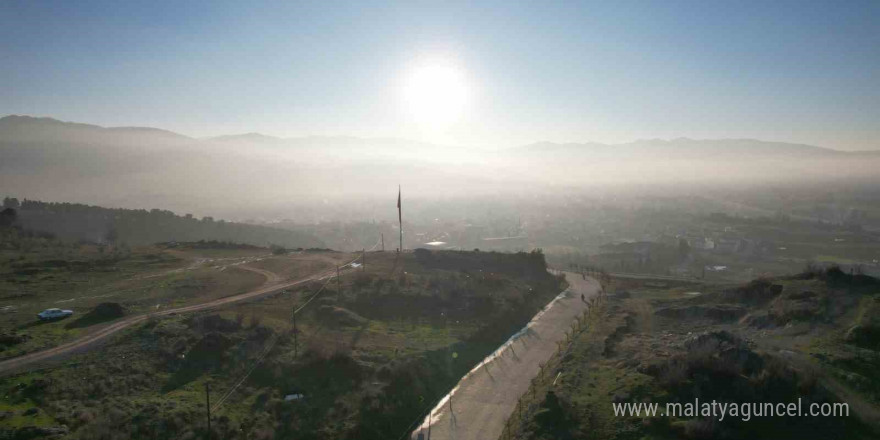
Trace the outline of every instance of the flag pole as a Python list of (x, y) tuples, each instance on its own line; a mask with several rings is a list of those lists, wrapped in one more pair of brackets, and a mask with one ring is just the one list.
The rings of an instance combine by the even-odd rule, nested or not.
[(400, 240), (399, 251), (402, 252), (403, 250), (403, 240), (402, 235), (403, 237), (402, 224), (402, 216), (401, 193), (401, 189), (399, 184), (398, 204), (397, 205), (399, 213), (399, 228)]

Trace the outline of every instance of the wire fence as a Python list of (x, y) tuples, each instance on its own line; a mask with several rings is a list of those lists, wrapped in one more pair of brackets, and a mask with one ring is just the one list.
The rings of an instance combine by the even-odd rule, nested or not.
[[(541, 364), (538, 375), (533, 378), (527, 391), (518, 399), (517, 404), (507, 420), (498, 440), (512, 440), (518, 438), (523, 432), (527, 422), (536, 414), (545, 398), (547, 392), (558, 385), (564, 377), (562, 362), (565, 357), (571, 352), (575, 338), (586, 332), (591, 331), (595, 326), (597, 320), (601, 319), (601, 313), (606, 302), (605, 287), (601, 287), (597, 296), (587, 301), (588, 305), (584, 312), (573, 321), (563, 340), (557, 341), (557, 350), (547, 361)], [(596, 272), (600, 280), (604, 280), (600, 272)]]

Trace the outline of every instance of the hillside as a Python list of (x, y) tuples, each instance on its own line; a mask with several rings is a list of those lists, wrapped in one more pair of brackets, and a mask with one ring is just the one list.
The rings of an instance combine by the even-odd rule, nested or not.
[[(6, 417), (0, 421), (0, 436), (26, 435), (60, 431), (81, 439), (199, 438), (207, 435), (203, 404), (205, 384), (212, 386), (214, 438), (386, 439), (403, 437), (417, 419), (455, 384), (458, 379), (526, 323), (537, 311), (565, 288), (565, 281), (548, 273), (541, 252), (510, 254), (479, 252), (420, 252), (412, 253), (368, 252), (366, 268), (343, 268), (341, 283), (317, 281), (277, 294), (207, 312), (174, 314), (153, 318), (107, 343), (101, 350), (77, 355), (49, 367), (2, 378), (0, 386), (12, 391), (2, 398)], [(250, 267), (282, 276), (309, 268), (318, 261), (352, 259), (352, 255), (332, 253), (304, 258), (299, 253), (244, 262)], [(47, 334), (91, 317), (72, 321), (19, 327), (15, 336), (40, 331)], [(248, 273), (215, 270), (231, 261), (217, 258), (202, 269), (214, 277)], [(216, 295), (217, 283), (203, 283), (201, 288), (186, 288), (188, 295)], [(130, 309), (140, 302), (136, 294), (121, 302)], [(296, 315), (296, 333), (292, 332), (291, 311), (300, 310)], [(197, 275), (193, 273), (186, 284), (192, 285)], [(187, 279), (176, 279), (179, 288)]]
[(26, 231), (50, 234), (60, 239), (72, 242), (81, 241), (105, 244), (148, 245), (161, 242), (182, 241), (223, 241), (267, 247), (272, 244), (290, 248), (302, 248), (325, 247), (322, 241), (313, 235), (297, 231), (276, 229), (270, 227), (228, 222), (207, 217), (198, 219), (189, 214), (181, 216), (170, 211), (157, 209), (148, 210), (114, 209), (71, 203), (52, 203), (29, 200), (20, 201), (7, 197), (4, 201), (4, 207), (10, 207), (16, 210), (16, 225)]
[[(880, 429), (878, 370), (880, 359), (876, 339), (880, 314), (880, 280), (866, 276), (846, 274), (837, 269), (811, 269), (797, 276), (756, 280), (745, 285), (727, 286), (616, 279), (596, 319), (550, 362), (551, 371), (561, 373), (555, 387), (539, 381), (527, 400), (523, 418), (512, 417), (514, 439), (574, 439), (589, 434), (596, 439), (627, 438), (688, 439), (729, 438), (875, 438)], [(669, 404), (692, 404), (696, 400), (721, 404), (801, 402), (802, 415), (772, 417), (754, 412), (722, 415), (715, 413), (668, 414)], [(656, 403), (660, 406), (655, 416), (616, 414), (614, 405)], [(822, 417), (807, 414), (811, 405), (846, 404), (846, 415)]]

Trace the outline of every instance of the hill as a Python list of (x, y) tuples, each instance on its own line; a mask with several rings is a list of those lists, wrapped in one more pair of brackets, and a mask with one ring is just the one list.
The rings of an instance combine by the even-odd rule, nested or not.
[(709, 159), (735, 157), (748, 157), (757, 159), (772, 157), (802, 158), (815, 157), (835, 158), (856, 154), (811, 145), (764, 141), (752, 139), (708, 139), (700, 140), (683, 138), (669, 140), (655, 139), (616, 144), (588, 143), (569, 143), (563, 144), (544, 142), (526, 145), (513, 149), (519, 154), (562, 154), (575, 156), (588, 155), (595, 159), (636, 156), (692, 159), (703, 158)]
[[(212, 437), (225, 439), (278, 438), (345, 439), (356, 440), (402, 438), (422, 414), (453, 387), (460, 378), (520, 328), (565, 287), (565, 281), (548, 273), (542, 253), (437, 252), (423, 251), (416, 253), (368, 252), (366, 268), (342, 270), (342, 282), (315, 282), (244, 304), (231, 305), (208, 312), (174, 314), (153, 318), (107, 343), (101, 350), (78, 354), (63, 362), (0, 379), (0, 386), (9, 391), (3, 398), (4, 419), (0, 420), (0, 436), (11, 437), (58, 430), (75, 439), (207, 438), (204, 410), (205, 385), (210, 383), (213, 408)], [(310, 268), (326, 255), (303, 261), (303, 256), (291, 254), (246, 262), (250, 266), (282, 275)], [(70, 324), (64, 321), (26, 326), (8, 339)], [(214, 290), (226, 284), (212, 283), (200, 289), (185, 289), (189, 295), (219, 295)], [(241, 277), (249, 272), (233, 272), (236, 265), (222, 271), (204, 269), (210, 276)], [(140, 300), (135, 292), (130, 297), (116, 298), (125, 308), (135, 308)], [(296, 333), (291, 326), (292, 310), (301, 310), (296, 316)], [(354, 256), (333, 253), (334, 263)], [(167, 298), (181, 297), (181, 292), (167, 292)], [(208, 264), (233, 264), (226, 258)]]
[[(615, 279), (606, 302), (601, 305), (589, 326), (562, 348), (548, 366), (560, 375), (554, 386), (539, 380), (524, 401), (523, 417), (511, 417), (511, 439), (575, 439), (588, 434), (596, 439), (625, 438), (689, 439), (718, 438), (763, 438), (786, 439), (827, 438), (875, 438), (880, 430), (878, 372), (880, 353), (876, 340), (880, 315), (880, 280), (859, 274), (848, 274), (835, 267), (828, 269), (812, 268), (796, 276), (755, 280), (745, 285), (702, 285)], [(737, 414), (706, 413), (700, 406), (697, 412), (670, 414), (671, 405), (694, 405), (694, 401), (739, 407)], [(741, 410), (743, 404), (787, 404), (793, 402), (802, 407), (802, 413), (770, 416), (766, 408)], [(656, 415), (624, 413), (624, 405), (659, 404)], [(813, 406), (829, 413), (836, 408), (837, 414), (825, 417), (808, 413)]]
[(323, 242), (315, 236), (297, 231), (277, 229), (270, 227), (214, 220), (210, 217), (196, 218), (190, 214), (181, 216), (167, 210), (154, 209), (150, 210), (115, 209), (71, 203), (55, 203), (26, 200), (20, 202), (16, 199), (7, 197), (4, 201), (4, 207), (10, 207), (16, 210), (16, 225), (25, 230), (51, 234), (65, 241), (81, 241), (105, 244), (143, 245), (173, 241), (189, 242), (198, 241), (225, 241), (266, 247), (271, 244), (292, 248), (304, 248), (325, 247)]

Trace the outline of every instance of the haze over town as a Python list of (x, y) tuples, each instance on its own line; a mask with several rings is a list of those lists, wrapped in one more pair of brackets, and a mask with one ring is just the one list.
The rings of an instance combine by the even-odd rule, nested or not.
[[(0, 387), (0, 438), (481, 439), (728, 439), (878, 438), (880, 424), (880, 1), (385, 2), (93, 1), (6, 0), (0, 2)], [(619, 404), (691, 400), (725, 402), (794, 402), (848, 411), (831, 417), (766, 417), (751, 421), (688, 416), (620, 415)]]

